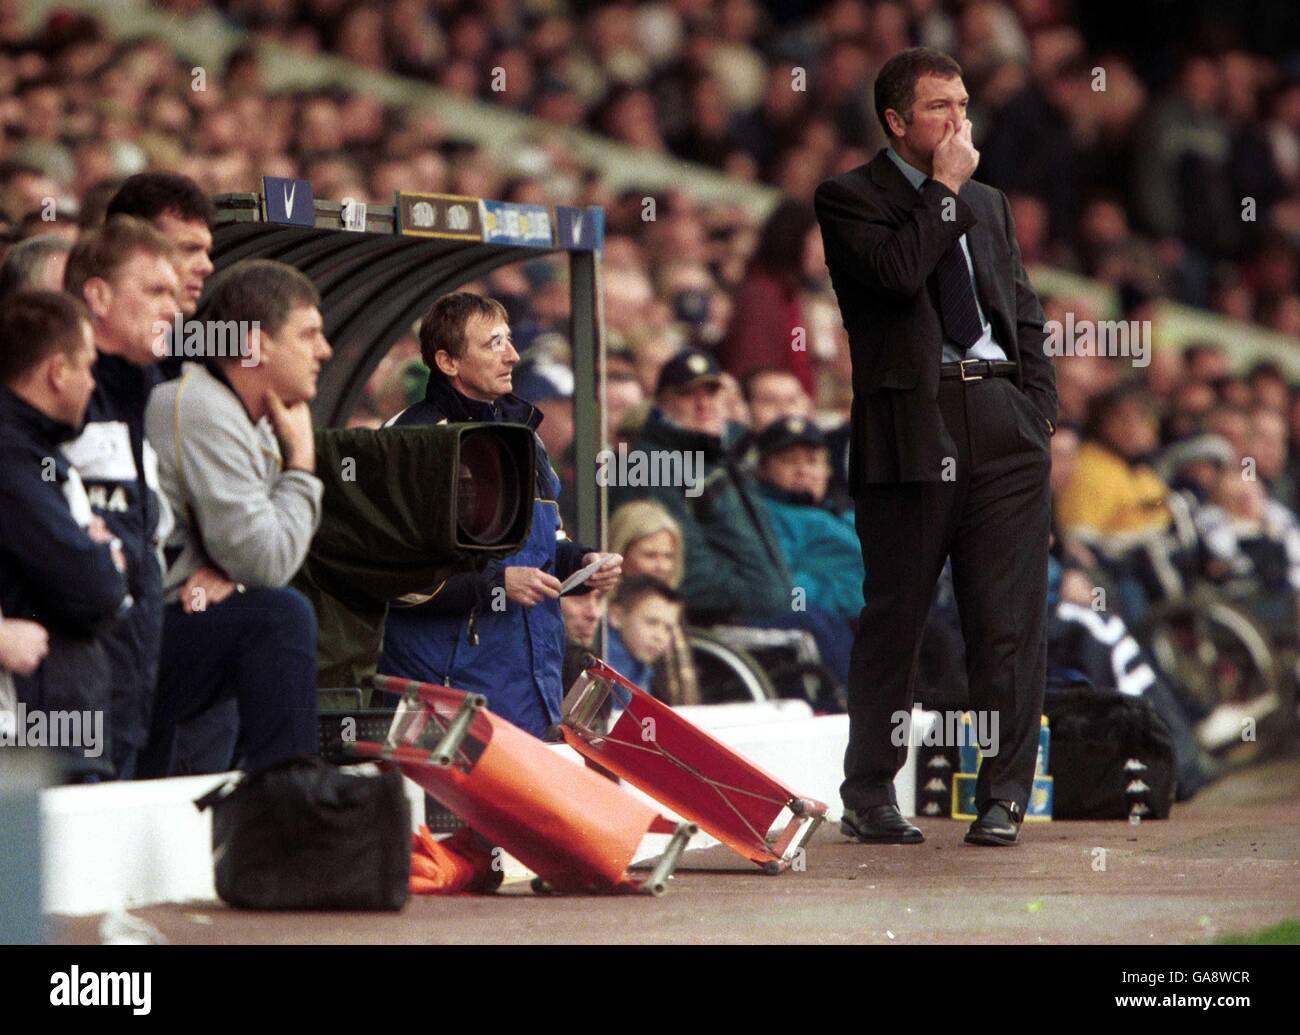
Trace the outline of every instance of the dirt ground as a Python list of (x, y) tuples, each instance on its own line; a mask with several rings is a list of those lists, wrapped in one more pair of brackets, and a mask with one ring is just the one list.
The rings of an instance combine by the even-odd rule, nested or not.
[[(133, 912), (173, 943), (340, 943), (423, 944), (486, 943), (1145, 943), (1168, 944), (1207, 942), (1223, 934), (1252, 932), (1300, 914), (1300, 758), (1231, 774), (1163, 822), (1056, 822), (1027, 825), (1015, 849), (975, 848), (962, 844), (965, 822), (920, 819), (927, 841), (921, 846), (865, 846), (846, 841), (835, 827), (824, 826), (809, 849), (806, 870), (769, 878), (720, 847), (686, 854), (665, 895), (658, 897), (535, 897), (523, 883), (486, 897), (413, 898), (400, 914), (258, 914), (237, 912), (213, 903), (147, 908)], [(99, 918), (60, 918), (55, 934), (67, 944), (98, 943)]]

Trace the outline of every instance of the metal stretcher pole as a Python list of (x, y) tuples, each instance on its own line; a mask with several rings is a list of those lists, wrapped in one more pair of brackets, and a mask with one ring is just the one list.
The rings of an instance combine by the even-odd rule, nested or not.
[[(481, 694), (466, 693), (454, 715), (428, 757), (430, 764), (446, 768), (455, 760), (476, 714), (487, 706), (487, 698)], [(432, 685), (411, 679), (402, 679), (376, 674), (371, 681), (374, 688), (391, 693), (401, 693), (403, 697), (388, 733), (386, 747), (390, 749), (397, 746), (397, 739), (405, 727), (408, 715), (424, 706), (420, 694), (421, 688), (442, 689)], [(428, 713), (440, 727), (440, 717), (431, 709)]]
[(678, 825), (664, 853), (660, 857), (650, 875), (640, 888), (641, 892), (655, 896), (663, 894), (666, 889), (666, 881), (674, 871), (686, 846), (693, 835), (697, 833), (699, 828), (693, 823), (678, 823)]

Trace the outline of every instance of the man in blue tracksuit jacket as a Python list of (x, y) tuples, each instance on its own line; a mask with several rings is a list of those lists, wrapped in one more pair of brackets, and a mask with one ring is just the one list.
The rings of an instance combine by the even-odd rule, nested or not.
[[(76, 433), (94, 387), (94, 350), (85, 310), (64, 293), (19, 290), (0, 303), (0, 473), (0, 612), (8, 619), (36, 621), (48, 633), (48, 652), (35, 669), (14, 674), (14, 684), (20, 704), (45, 716), (54, 729), (53, 713), (103, 714), (109, 707), (110, 672), (102, 644), (103, 635), (128, 609), (123, 557), (109, 544), (109, 532), (95, 522), (80, 479), (58, 449)], [(58, 743), (69, 781), (109, 779), (114, 771), (105, 744), (83, 740), (81, 745)], [(90, 728), (104, 729), (102, 718)]]
[(144, 435), (144, 413), (151, 390), (158, 381), (157, 363), (165, 351), (163, 335), (177, 312), (178, 277), (172, 263), (173, 248), (157, 229), (134, 217), (116, 216), (99, 229), (82, 236), (71, 251), (65, 273), (65, 289), (89, 309), (98, 359), (95, 368), (96, 385), (79, 437), (64, 446), (66, 456), (79, 473), (94, 511), (120, 541), (126, 559), (131, 608), (103, 640), (112, 675), (112, 700), (106, 729), (118, 778), (134, 776), (136, 755), (147, 739), (162, 637), (162, 576), (157, 544), (170, 529), (171, 517), (158, 491), (157, 460)]
[[(386, 623), (380, 672), (444, 685), (486, 695), (490, 710), (538, 737), (561, 718), (564, 627), (558, 598), (562, 579), (603, 556), (605, 565), (575, 592), (614, 588), (622, 571), (619, 554), (600, 555), (566, 538), (558, 514), (559, 481), (537, 436), (537, 492), (529, 538), (515, 555), (489, 563), (483, 572), (456, 575), (412, 607), (395, 601)], [(536, 430), (543, 416), (534, 405), (512, 394), (512, 370), (519, 358), (512, 345), (505, 311), (498, 301), (459, 291), (438, 299), (424, 317), (420, 332), (422, 355), (431, 372), (425, 399), (397, 415), (394, 424), (431, 424), (488, 421), (522, 423)]]

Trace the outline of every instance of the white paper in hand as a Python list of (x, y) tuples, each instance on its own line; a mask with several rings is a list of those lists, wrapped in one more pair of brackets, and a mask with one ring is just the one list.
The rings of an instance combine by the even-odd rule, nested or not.
[(562, 584), (560, 591), (562, 595), (581, 585), (597, 572), (608, 559), (606, 555), (602, 555), (592, 563), (570, 575)]

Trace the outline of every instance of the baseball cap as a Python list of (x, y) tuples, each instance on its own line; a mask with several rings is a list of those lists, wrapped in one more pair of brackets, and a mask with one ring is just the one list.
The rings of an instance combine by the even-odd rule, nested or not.
[(530, 360), (518, 365), (514, 372), (513, 382), (515, 395), (535, 404), (554, 399), (571, 399), (574, 393), (574, 375), (568, 367), (557, 363), (543, 360)]
[(707, 381), (720, 383), (722, 371), (715, 356), (711, 353), (701, 349), (687, 348), (678, 352), (661, 368), (656, 389), (657, 395), (669, 390), (684, 390)]
[(824, 434), (813, 421), (801, 417), (791, 416), (778, 419), (756, 434), (754, 441), (760, 455), (764, 459), (792, 446), (804, 444), (828, 448), (828, 443)]

